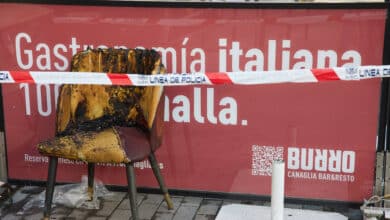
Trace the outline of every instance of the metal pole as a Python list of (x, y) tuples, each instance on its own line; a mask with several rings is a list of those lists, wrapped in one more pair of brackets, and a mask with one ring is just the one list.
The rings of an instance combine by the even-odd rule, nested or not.
[(284, 216), (284, 187), (285, 165), (284, 161), (280, 160), (276, 160), (278, 161), (273, 161), (272, 178), (271, 200), (271, 220), (283, 220)]

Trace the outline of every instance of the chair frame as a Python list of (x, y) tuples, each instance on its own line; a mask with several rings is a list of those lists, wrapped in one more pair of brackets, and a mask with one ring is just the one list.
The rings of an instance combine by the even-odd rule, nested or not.
[[(161, 137), (162, 133), (160, 129), (159, 131), (155, 123), (163, 123), (161, 115), (162, 111), (161, 110), (156, 113), (154, 118), (149, 142), (150, 143), (151, 151), (144, 157), (148, 157), (154, 174), (164, 195), (164, 198), (167, 203), (168, 209), (173, 209), (173, 204), (166, 187), (158, 165), (154, 152), (161, 143)], [(46, 155), (50, 157), (49, 158), (49, 162), (47, 182), (47, 188), (45, 198), (44, 219), (48, 219), (50, 218), (54, 189), (56, 178), (58, 162), (58, 155)], [(134, 167), (134, 162), (139, 161), (139, 158), (138, 158), (129, 162), (125, 161), (125, 165), (127, 181), (127, 186), (128, 190), (132, 216), (132, 220), (139, 220), (139, 215), (137, 207), (136, 194), (137, 194), (136, 181)], [(89, 200), (93, 198), (94, 189), (95, 161), (91, 162), (87, 162), (88, 170), (88, 192)], [(79, 59), (78, 54), (72, 58), (72, 70), (73, 68), (73, 61)], [(160, 73), (161, 69), (164, 66), (159, 65), (156, 73)], [(157, 108), (161, 107), (161, 98)], [(100, 53), (104, 51), (100, 50), (98, 51), (94, 51)], [(159, 121), (156, 120), (157, 117), (161, 120)], [(89, 48), (87, 53), (91, 52)], [(99, 71), (102, 71), (99, 66)], [(157, 113), (161, 114), (158, 116)], [(135, 53), (134, 51), (131, 52)]]

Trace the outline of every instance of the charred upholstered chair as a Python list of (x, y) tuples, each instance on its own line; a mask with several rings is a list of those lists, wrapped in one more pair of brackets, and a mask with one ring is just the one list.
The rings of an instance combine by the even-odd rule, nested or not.
[[(52, 200), (55, 182), (58, 157), (83, 161), (88, 164), (88, 194), (92, 199), (93, 189), (94, 167), (95, 163), (124, 163), (126, 167), (129, 197), (133, 219), (138, 219), (135, 179), (133, 163), (148, 158), (163, 193), (169, 209), (173, 209), (173, 205), (162, 177), (155, 157), (154, 152), (161, 144), (163, 126), (161, 97), (164, 89), (158, 86), (148, 87), (120, 86), (90, 85), (61, 85), (56, 117), (56, 136), (52, 139), (42, 142), (38, 144), (38, 151), (50, 158), (49, 162), (47, 186), (44, 213), (44, 218), (49, 219), (51, 212)], [(131, 73), (146, 74), (161, 74), (165, 72), (158, 53), (152, 50), (97, 49), (93, 50), (89, 49), (75, 55), (72, 59), (71, 71), (86, 72)]]

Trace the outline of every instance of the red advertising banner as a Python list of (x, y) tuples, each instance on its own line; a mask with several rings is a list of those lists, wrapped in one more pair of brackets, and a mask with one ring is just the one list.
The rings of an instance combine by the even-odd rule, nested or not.
[[(378, 113), (379, 109), (380, 79), (355, 82), (333, 82), (245, 86), (187, 86), (166, 88), (164, 119), (166, 124), (163, 146), (156, 152), (168, 188), (263, 195), (270, 195), (271, 161), (283, 158), (286, 162), (286, 193), (287, 197), (347, 201), (361, 201), (371, 195), (373, 184)], [(140, 47), (153, 48), (160, 52), (168, 72), (176, 73), (226, 71), (248, 71), (338, 67), (381, 64), (386, 9), (266, 9), (135, 7), (75, 6), (26, 4), (0, 4), (0, 70), (68, 71), (71, 56), (82, 49), (101, 47), (130, 48)], [(9, 179), (46, 181), (48, 158), (39, 155), (34, 144), (54, 135), (54, 118), (59, 86), (27, 84), (2, 85)], [(101, 164), (96, 169), (96, 177), (111, 185), (126, 185), (126, 180), (123, 165)], [(57, 181), (66, 182), (78, 181), (87, 170), (83, 163), (60, 159)], [(148, 162), (136, 162), (137, 186), (157, 186)]]

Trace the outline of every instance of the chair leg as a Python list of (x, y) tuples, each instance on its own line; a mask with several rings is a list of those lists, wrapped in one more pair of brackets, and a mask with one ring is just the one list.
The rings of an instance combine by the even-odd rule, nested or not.
[(88, 195), (89, 201), (91, 201), (93, 200), (94, 188), (94, 178), (95, 164), (93, 163), (88, 163)]
[(128, 191), (132, 215), (132, 219), (134, 220), (138, 220), (139, 218), (136, 197), (137, 192), (135, 180), (135, 174), (134, 170), (133, 163), (126, 163), (126, 170), (128, 185)]
[(46, 191), (45, 198), (44, 217), (45, 220), (47, 220), (50, 218), (52, 202), (53, 198), (54, 189), (56, 177), (56, 173), (58, 161), (58, 158), (56, 157), (49, 157), (49, 161), (48, 174)]
[(167, 204), (168, 209), (170, 209), (170, 210), (174, 208), (173, 203), (171, 199), (167, 188), (165, 185), (165, 183), (160, 171), (158, 163), (155, 156), (153, 152), (149, 155), (149, 160), (155, 176), (164, 195), (164, 198)]

